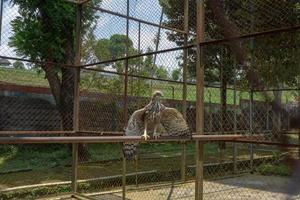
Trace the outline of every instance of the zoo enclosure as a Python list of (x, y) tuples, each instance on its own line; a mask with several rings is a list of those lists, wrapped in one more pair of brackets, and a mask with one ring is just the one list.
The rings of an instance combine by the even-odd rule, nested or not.
[[(275, 128), (273, 118), (278, 118), (276, 112), (271, 112), (272, 117), (252, 114), (262, 109), (253, 110), (260, 103), (256, 104), (251, 96), (255, 96), (254, 93), (264, 93), (265, 90), (239, 88), (249, 93), (247, 108), (251, 114), (246, 114), (239, 115), (241, 120), (237, 123), (238, 111), (236, 107), (238, 94), (243, 96), (243, 92), (239, 92), (237, 84), (245, 84), (240, 80), (229, 80), (230, 74), (220, 70), (219, 81), (212, 80), (208, 81), (201, 79), (201, 71), (195, 72), (198, 76), (198, 83), (202, 81), (206, 88), (195, 88), (202, 84), (196, 84), (196, 79), (189, 76), (194, 71), (188, 71), (192, 66), (188, 57), (196, 58), (196, 49), (200, 50), (205, 47), (207, 51), (211, 49), (230, 51), (223, 43), (235, 43), (235, 39), (239, 39), (245, 43), (251, 43), (251, 38), (272, 34), (281, 34), (285, 33), (293, 35), (298, 26), (284, 27), (280, 24), (273, 25), (276, 29), (264, 28), (259, 33), (252, 30), (244, 30), (243, 35), (234, 35), (234, 37), (228, 37), (225, 32), (224, 36), (216, 34), (208, 40), (204, 40), (202, 30), (190, 30), (189, 27), (196, 26), (195, 21), (188, 20), (190, 15), (201, 16), (189, 11), (196, 8), (195, 2), (185, 1), (185, 6), (177, 6), (184, 11), (184, 17), (171, 26), (163, 25), (163, 12), (159, 13), (159, 24), (135, 17), (130, 14), (130, 4), (129, 0), (121, 12), (115, 12), (108, 8), (102, 8), (86, 2), (76, 4), (77, 9), (76, 44), (76, 55), (73, 64), (63, 64), (62, 75), (66, 81), (62, 85), (62, 90), (75, 92), (61, 93), (67, 97), (60, 100), (54, 95), (54, 101), (59, 105), (58, 109), (60, 125), (38, 129), (34, 132), (21, 128), (21, 132), (14, 130), (14, 126), (9, 130), (3, 130), (2, 135), (45, 133), (50, 134), (110, 134), (122, 132), (130, 113), (134, 110), (142, 106), (147, 102), (148, 98), (137, 98), (133, 96), (141, 96), (148, 97), (153, 89), (160, 89), (167, 91), (164, 87), (169, 81), (173, 99), (179, 98), (182, 102), (182, 108), (177, 101), (166, 102), (179, 108), (195, 132), (204, 133), (205, 128), (207, 133), (229, 133), (233, 134), (242, 133), (248, 135), (265, 132), (272, 139), (274, 135), (280, 135), (283, 129), (289, 130), (287, 118), (280, 116), (278, 122), (283, 125)], [(121, 33), (125, 33), (125, 48), (121, 49), (121, 54), (116, 54), (111, 57), (103, 55), (106, 59), (94, 63), (93, 56), (87, 55), (81, 49), (82, 40), (86, 42), (87, 34), (81, 34), (82, 12), (86, 9), (92, 9), (105, 15), (111, 15), (123, 21)], [(159, 70), (155, 63), (160, 58), (174, 64), (168, 60), (171, 52), (182, 52), (182, 80), (174, 80), (168, 76), (161, 78), (161, 74), (151, 71), (144, 75), (142, 70), (138, 71), (141, 65), (147, 65), (145, 61), (135, 61), (137, 60), (152, 55), (150, 69)], [(141, 37), (143, 25), (158, 28), (154, 51), (141, 53), (142, 41)], [(177, 37), (183, 37), (183, 44), (174, 48), (168, 48), (160, 47), (161, 38), (165, 30), (178, 33)], [(207, 111), (209, 117), (201, 117), (202, 110), (194, 111), (203, 107), (189, 101), (195, 101), (195, 96), (199, 97), (198, 104), (203, 99), (208, 98), (218, 104), (218, 111), (211, 113), (215, 106), (208, 106)], [(130, 24), (138, 27), (137, 51), (130, 49)], [(62, 64), (53, 62), (34, 61), (21, 58), (12, 58), (6, 55), (2, 58), (16, 59), (36, 63), (53, 65)], [(233, 91), (231, 103), (227, 98), (220, 97), (224, 92), (219, 94), (218, 87), (222, 92), (222, 87), (227, 91)], [(199, 61), (197, 69), (201, 69), (200, 64), (206, 62), (204, 53)], [(224, 111), (227, 104), (233, 104), (233, 112)], [(23, 122), (3, 119), (5, 123), (21, 123)], [(276, 144), (279, 142), (262, 140), (262, 143)], [(224, 79), (231, 83), (232, 88), (224, 84)], [(115, 119), (107, 126), (102, 125), (107, 123), (107, 119)], [(46, 76), (51, 75), (45, 65)], [(261, 107), (269, 107), (268, 103), (262, 103)], [(196, 46), (194, 43), (195, 35), (198, 35)], [(106, 84), (112, 84), (114, 88), (107, 88)], [(185, 146), (183, 144), (182, 153), (184, 159)], [(206, 12), (208, 21), (213, 18)], [(94, 88), (98, 83), (103, 89)], [(98, 95), (99, 90), (107, 94)], [(249, 154), (253, 155), (252, 145)], [(94, 37), (102, 38), (98, 33)], [(50, 85), (52, 92), (55, 85)], [(238, 69), (238, 61), (234, 65)], [(90, 99), (84, 103), (82, 99)], [(105, 106), (105, 102), (113, 102)], [(183, 91), (175, 94), (178, 89)], [(101, 119), (96, 123), (96, 117)], [(210, 119), (204, 124), (204, 119)], [(196, 122), (195, 118), (198, 118), (198, 126)], [(236, 123), (229, 123), (232, 119)], [(186, 165), (182, 159), (182, 166)], [(104, 79), (107, 83), (101, 84)], [(233, 56), (232, 51), (228, 57)], [(197, 149), (198, 154), (202, 149)], [(138, 64), (130, 64), (131, 61)], [(92, 103), (97, 101), (99, 105)], [(200, 28), (201, 20), (198, 24)], [(181, 171), (185, 171), (183, 166)], [(196, 131), (197, 127), (201, 129)], [(209, 88), (217, 88), (215, 90)], [(232, 72), (241, 73), (236, 71)]]

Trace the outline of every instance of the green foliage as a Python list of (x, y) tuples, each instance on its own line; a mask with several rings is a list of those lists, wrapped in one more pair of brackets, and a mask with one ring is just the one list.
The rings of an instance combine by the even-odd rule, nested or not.
[(25, 69), (24, 63), (20, 61), (16, 61), (15, 63), (14, 61), (13, 67), (16, 69)]
[(257, 170), (260, 174), (265, 175), (273, 175), (284, 176), (288, 176), (292, 174), (292, 170), (291, 167), (288, 166), (283, 164), (272, 164), (268, 163), (266, 164), (261, 164), (258, 168)]
[(76, 15), (74, 5), (70, 3), (66, 3), (64, 0), (52, 1), (28, 0), (13, 0), (14, 4), (18, 5), (20, 16), (17, 17), (11, 22), (13, 35), (10, 38), (9, 46), (16, 47), (16, 55), (27, 57), (31, 59), (44, 61), (48, 60), (65, 63), (66, 47), (68, 42), (73, 42), (73, 40), (69, 41), (68, 39), (74, 37), (74, 32)]
[(172, 79), (177, 81), (180, 80), (181, 76), (181, 70), (180, 69), (176, 69), (172, 71)]
[[(251, 45), (251, 40), (243, 41), (242, 46), (251, 58), (254, 64), (253, 66), (256, 70), (260, 78), (266, 86), (272, 87), (278, 87), (278, 84), (292, 86), (296, 84), (300, 71), (298, 66), (299, 60), (299, 49), (295, 46), (299, 41), (299, 34), (294, 32), (292, 33), (285, 33), (276, 35), (276, 37), (265, 37), (255, 38)], [(257, 0), (246, 1), (234, 0), (224, 0), (224, 12), (229, 21), (235, 26), (226, 29), (236, 29), (240, 33), (258, 32), (263, 30), (274, 29), (274, 26), (287, 27), (297, 23), (300, 19), (299, 10), (299, 1), (276, 1), (276, 8), (266, 16), (265, 9), (270, 7), (270, 2)], [(232, 84), (234, 68), (233, 53), (228, 47), (213, 45), (205, 47), (205, 82), (211, 82), (218, 81), (220, 73), (218, 69), (222, 68), (225, 69), (223, 74), (227, 80), (227, 83)], [(178, 0), (160, 0), (160, 3), (163, 7), (165, 13), (169, 19), (164, 22), (167, 26), (174, 27), (178, 27), (178, 24), (183, 24), (183, 14), (184, 1)], [(206, 5), (206, 10), (205, 37), (211, 39), (217, 39), (224, 38), (221, 30), (225, 27), (218, 27), (214, 20), (215, 18), (210, 7)], [(190, 31), (196, 33), (196, 5), (190, 2), (189, 13), (189, 25)], [(188, 64), (189, 73), (191, 77), (195, 77), (195, 51), (189, 49)], [(173, 32), (169, 32), (168, 39), (175, 42), (180, 46), (183, 45), (184, 39), (183, 35)], [(244, 78), (246, 73), (240, 70), (237, 78), (245, 87), (248, 81)], [(278, 18), (278, 9), (282, 9), (286, 10), (284, 16)], [(190, 37), (188, 42), (195, 42), (195, 37)], [(275, 19), (279, 19), (274, 23), (270, 23), (270, 19)]]

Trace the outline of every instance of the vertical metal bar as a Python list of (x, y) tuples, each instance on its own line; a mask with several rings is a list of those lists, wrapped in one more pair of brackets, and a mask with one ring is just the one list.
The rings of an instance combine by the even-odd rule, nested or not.
[(141, 22), (138, 22), (138, 52), (141, 53)]
[[(250, 107), (249, 105), (250, 109), (250, 134), (253, 135), (253, 91), (251, 88), (250, 95)], [(253, 144), (250, 144), (250, 168), (252, 172), (253, 170), (253, 154), (254, 156), (253, 148)]]
[(212, 108), (211, 110), (212, 106), (211, 91), (208, 90), (209, 96), (209, 108), (208, 106), (209, 110), (208, 112), (209, 114), (209, 132), (212, 133), (213, 131), (212, 115)]
[[(127, 125), (128, 111), (128, 76), (129, 60), (130, 59), (126, 58), (125, 61), (124, 86), (124, 95), (123, 93), (124, 99), (124, 127), (128, 126)], [(130, 3), (129, 5), (129, 0), (127, 0), (127, 11), (126, 28), (126, 47), (125, 52), (127, 58), (128, 55), (129, 57), (129, 9)]]
[[(188, 66), (187, 65), (188, 49), (184, 49), (183, 62), (183, 90), (182, 94), (183, 102), (183, 116), (186, 121), (187, 121), (187, 68)], [(185, 0), (184, 3), (184, 28), (185, 32), (184, 37), (184, 46), (187, 46), (188, 42), (189, 22), (189, 0)], [(182, 149), (181, 156), (182, 154), (181, 163), (181, 177), (182, 181), (185, 181), (186, 179), (186, 144), (185, 141), (182, 145)]]
[(2, 28), (3, 14), (3, 8), (4, 0), (0, 0), (0, 10), (1, 8), (0, 13), (0, 46), (2, 43)]
[(266, 128), (268, 132), (270, 130), (269, 121), (270, 116), (269, 115), (270, 109), (268, 105), (267, 113), (267, 117), (266, 121), (267, 119), (266, 124)]
[[(204, 30), (205, 22), (205, 17), (204, 0), (197, 0), (197, 15), (196, 13), (197, 19), (197, 54), (196, 75), (196, 79), (197, 83), (196, 88), (196, 134), (204, 134), (204, 63), (203, 59), (204, 57), (203, 52), (203, 48), (200, 43), (204, 42), (204, 36), (205, 28)], [(203, 152), (204, 146), (203, 142), (196, 141), (196, 166), (195, 195), (195, 200), (203, 200), (203, 168), (204, 156)]]
[(286, 93), (286, 99), (285, 110), (287, 113), (287, 114), (286, 129), (289, 130), (290, 130), (290, 115), (288, 111), (288, 105), (289, 99), (288, 101), (288, 96)]
[[(188, 65), (187, 67), (188, 60), (187, 62), (188, 53), (188, 49), (184, 49), (183, 62), (183, 91), (182, 95), (183, 101), (183, 115), (186, 120), (187, 114), (187, 71)], [(189, 0), (185, 0), (184, 7), (184, 29), (186, 33), (184, 35), (184, 46), (187, 46), (188, 42), (188, 37), (189, 25), (188, 27), (189, 19)]]
[[(234, 88), (233, 95), (234, 103), (233, 101), (234, 105), (234, 134), (237, 134), (237, 102), (236, 100), (237, 96), (236, 91), (237, 93), (236, 88), (236, 60), (234, 57)], [(235, 143), (233, 143), (233, 173), (236, 173), (237, 171), (237, 144)]]
[[(254, 88), (251, 88), (250, 95), (250, 126), (251, 136), (253, 133), (253, 91), (252, 89)], [(250, 144), (250, 162), (251, 172), (253, 169), (253, 144)], [(251, 19), (251, 23), (250, 28), (253, 32), (254, 27), (255, 17), (256, 16), (252, 15), (250, 21)], [(254, 39), (253, 36), (250, 40), (250, 48), (252, 52), (254, 48)], [(253, 13), (254, 7), (254, 5), (252, 1), (249, 1), (250, 5), (250, 13)], [(252, 54), (251, 56), (251, 67), (255, 66), (254, 65), (254, 62)]]
[[(79, 120), (80, 98), (80, 90), (79, 86), (80, 78), (80, 69), (79, 67), (75, 69), (74, 88), (74, 101), (73, 122), (73, 127), (74, 131), (79, 131)], [(78, 4), (76, 6), (76, 20), (75, 41), (75, 65), (79, 66), (81, 63), (81, 29), (82, 9), (82, 5)], [(71, 182), (72, 192), (75, 193), (77, 192), (77, 187), (78, 165), (78, 144), (73, 143), (72, 146), (72, 175)]]
[[(125, 61), (125, 68), (124, 87), (124, 127), (128, 126), (127, 125), (128, 111), (128, 69), (129, 61), (128, 57)], [(126, 57), (129, 56), (129, 20), (130, 4), (130, 0), (127, 0), (127, 11), (126, 16), (127, 14), (126, 25), (126, 53), (125, 51)], [(123, 171), (122, 178), (122, 199), (125, 200), (126, 198), (126, 159), (123, 154), (123, 163), (122, 167)]]
[(78, 167), (78, 145), (77, 143), (73, 143), (72, 146), (72, 171), (71, 186), (72, 192), (75, 193), (77, 192), (77, 183)]
[[(81, 63), (81, 28), (82, 10), (82, 6), (81, 4), (77, 4), (76, 7), (76, 21), (75, 40), (75, 60), (74, 62), (76, 66), (79, 66)], [(74, 131), (79, 131), (79, 122), (80, 94), (79, 81), (80, 83), (80, 67), (77, 67), (75, 70), (74, 89), (74, 108), (73, 123), (73, 127)]]
[[(161, 32), (161, 26), (163, 18), (164, 11), (162, 7), (162, 9), (160, 19), (158, 30), (157, 36), (156, 39), (155, 47), (155, 51), (158, 51), (159, 47), (160, 38)], [(155, 71), (154, 71), (156, 63), (157, 58), (157, 54), (154, 54), (153, 61), (153, 63), (151, 73), (151, 77), (154, 77)], [(153, 84), (153, 80), (150, 81), (151, 88), (152, 90)]]
[[(298, 147), (298, 158), (300, 161), (300, 147)], [(298, 143), (300, 146), (300, 134), (298, 134)]]
[[(163, 18), (164, 11), (162, 8), (160, 19), (158, 30), (155, 47), (155, 51), (158, 51), (160, 39), (161, 31), (161, 26)], [(157, 54), (154, 54), (153, 65), (154, 67), (156, 64)]]
[(125, 200), (126, 200), (126, 158), (125, 158), (123, 153), (122, 152), (123, 157), (122, 158), (122, 199)]
[[(139, 54), (142, 53), (141, 48), (141, 22), (138, 22), (138, 52)], [(138, 89), (138, 93), (135, 95), (139, 95), (137, 96), (141, 95), (140, 92), (140, 90), (141, 86), (140, 81), (138, 78), (138, 87), (137, 85)], [(141, 70), (142, 65), (140, 64), (138, 64), (138, 72), (142, 71)]]

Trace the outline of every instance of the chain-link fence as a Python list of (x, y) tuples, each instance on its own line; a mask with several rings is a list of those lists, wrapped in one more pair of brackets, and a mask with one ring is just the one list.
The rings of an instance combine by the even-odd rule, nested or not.
[[(299, 45), (299, 1), (219, 0), (142, 0), (40, 1), (1, 0), (0, 100), (0, 199), (37, 199), (42, 198), (65, 199), (269, 199), (300, 199), (299, 182), (299, 171), (297, 165), (299, 154)], [(191, 141), (180, 138), (147, 142), (139, 140), (136, 157), (127, 161), (123, 156), (123, 142), (128, 142), (124, 136), (128, 121), (134, 112), (148, 104), (155, 90), (162, 91), (164, 96), (162, 102), (165, 106), (176, 108), (183, 116), (192, 132), (196, 134)], [(197, 134), (205, 135), (200, 142)]]

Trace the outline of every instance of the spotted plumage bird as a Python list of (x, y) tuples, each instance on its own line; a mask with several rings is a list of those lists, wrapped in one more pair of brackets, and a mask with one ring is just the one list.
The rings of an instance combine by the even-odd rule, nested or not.
[[(141, 135), (142, 138), (146, 140), (150, 138), (148, 132), (153, 131), (153, 138), (156, 139), (162, 135), (167, 136), (180, 136), (191, 137), (191, 132), (185, 120), (182, 115), (178, 110), (164, 106), (161, 102), (161, 99), (163, 96), (162, 92), (158, 91), (153, 93), (150, 103), (143, 108), (138, 110), (133, 113), (128, 122), (125, 132), (125, 136), (136, 136)], [(133, 158), (136, 153), (137, 147), (137, 143), (129, 142), (124, 144), (123, 148), (124, 156), (128, 159)]]

